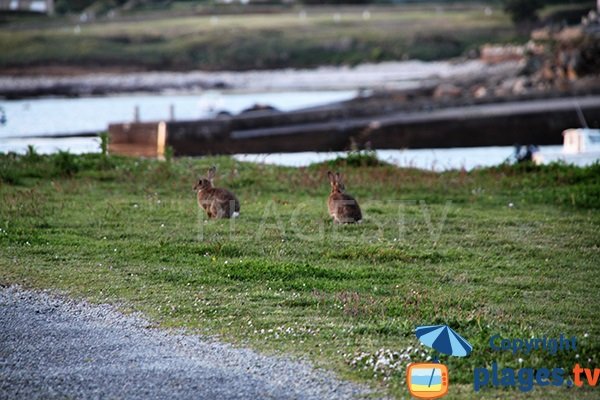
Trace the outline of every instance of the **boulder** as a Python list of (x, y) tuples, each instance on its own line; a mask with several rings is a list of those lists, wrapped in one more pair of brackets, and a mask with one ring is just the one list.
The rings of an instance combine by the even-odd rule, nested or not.
[(443, 83), (438, 85), (435, 90), (433, 95), (434, 99), (438, 99), (457, 98), (463, 95), (463, 89), (453, 84), (449, 83)]

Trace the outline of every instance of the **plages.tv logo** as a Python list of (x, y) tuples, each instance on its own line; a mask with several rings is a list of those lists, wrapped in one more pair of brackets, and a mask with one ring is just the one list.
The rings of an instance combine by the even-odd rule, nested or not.
[[(517, 369), (498, 366), (497, 362), (492, 362), (490, 369), (483, 367), (474, 368), (474, 387), (475, 393), (487, 386), (498, 387), (515, 387), (524, 392), (530, 392), (535, 386), (544, 387), (549, 386), (560, 387), (564, 385), (568, 387), (581, 387), (585, 385), (592, 387), (596, 387), (600, 379), (600, 369), (581, 367), (578, 362), (572, 368), (565, 368), (561, 366), (553, 367), (522, 367)], [(509, 338), (505, 338), (497, 334), (491, 337), (489, 341), (490, 349), (495, 352), (509, 352), (515, 356), (532, 354), (534, 352), (545, 352), (551, 355), (555, 355), (559, 352), (576, 354), (579, 342), (575, 336), (568, 337), (562, 334), (558, 337)], [(519, 362), (523, 361), (520, 357)]]
[[(406, 380), (409, 391), (412, 396), (419, 399), (438, 399), (448, 394), (449, 380), (448, 368), (435, 360), (433, 363), (413, 363), (408, 366)], [(452, 356), (463, 357), (468, 356), (472, 350), (472, 345), (463, 338), (451, 328), (445, 325), (437, 325), (433, 326), (421, 326), (416, 328), (415, 332), (418, 339), (425, 345), (432, 348), (438, 352)]]

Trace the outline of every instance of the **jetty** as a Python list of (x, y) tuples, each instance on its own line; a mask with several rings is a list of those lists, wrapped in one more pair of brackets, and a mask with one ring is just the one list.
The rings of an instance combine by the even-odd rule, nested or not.
[(395, 109), (370, 100), (363, 100), (289, 112), (282, 112), (274, 110), (255, 111), (233, 116), (228, 115), (190, 121), (160, 121), (111, 124), (109, 128), (109, 149), (111, 153), (137, 156), (162, 157), (167, 147), (171, 147), (176, 156), (193, 156), (223, 154), (316, 151), (339, 151), (367, 147), (379, 149), (438, 148), (515, 145), (515, 143), (544, 145), (561, 144), (563, 130), (580, 126), (578, 108), (590, 124), (600, 124), (600, 96), (583, 96), (570, 98), (538, 99), (500, 103), (467, 105), (426, 110), (410, 111)]

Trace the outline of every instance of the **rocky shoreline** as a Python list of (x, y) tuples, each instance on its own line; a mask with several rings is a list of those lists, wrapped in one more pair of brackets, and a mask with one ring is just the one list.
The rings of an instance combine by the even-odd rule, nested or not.
[(296, 70), (290, 69), (269, 71), (225, 72), (206, 72), (202, 71), (180, 72), (103, 72), (67, 75), (62, 74), (45, 76), (37, 74), (28, 75), (6, 74), (0, 75), (0, 97), (7, 99), (27, 98), (49, 96), (62, 96), (71, 97), (139, 92), (153, 93), (170, 92), (195, 92), (214, 89), (224, 89), (253, 92), (368, 89), (385, 90), (414, 89), (424, 86), (430, 87), (444, 81), (476, 78), (482, 80), (499, 75), (515, 75), (520, 69), (519, 63), (512, 61), (491, 65), (479, 60), (469, 60), (462, 62), (432, 62), (410, 61), (375, 64), (365, 64), (354, 67), (324, 67), (308, 70)]

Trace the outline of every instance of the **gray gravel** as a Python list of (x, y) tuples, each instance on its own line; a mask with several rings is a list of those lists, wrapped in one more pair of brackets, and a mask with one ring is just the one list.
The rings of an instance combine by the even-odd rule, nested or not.
[(47, 292), (35, 292), (12, 286), (0, 288), (0, 399), (253, 399), (344, 399), (367, 396), (370, 390), (356, 384), (340, 381), (327, 372), (313, 368), (307, 363), (281, 358), (264, 356), (248, 349), (240, 349), (199, 336), (187, 335), (151, 328), (149, 322), (138, 316), (123, 315), (109, 305), (92, 305)]

